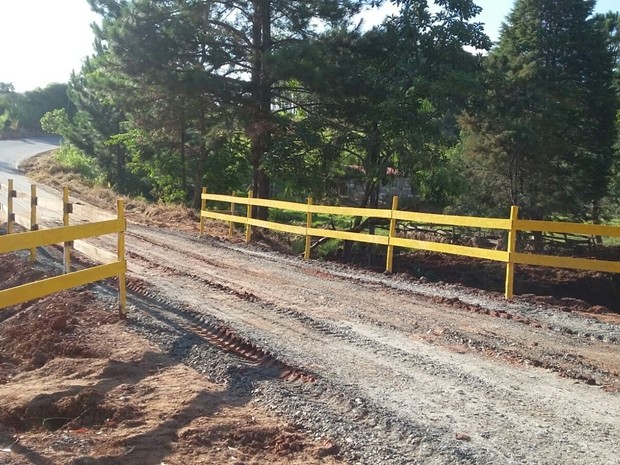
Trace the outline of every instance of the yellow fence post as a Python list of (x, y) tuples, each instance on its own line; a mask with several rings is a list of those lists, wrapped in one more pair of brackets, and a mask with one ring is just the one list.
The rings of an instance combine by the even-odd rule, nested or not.
[(13, 198), (16, 197), (16, 193), (13, 188), (13, 179), (9, 179), (8, 182), (7, 207), (7, 234), (13, 234), (13, 228), (15, 219), (15, 215), (13, 211)]
[[(304, 259), (310, 259), (311, 253), (311, 241), (312, 237), (308, 234), (308, 230), (312, 227), (312, 213), (308, 207), (306, 218), (306, 231), (305, 244)], [(308, 196), (307, 204), (309, 208), (313, 203), (313, 198)]]
[(249, 221), (252, 217), (252, 209), (251, 200), (253, 197), (253, 190), (249, 190), (248, 193), (248, 201), (246, 214), (248, 221), (246, 225), (246, 243), (249, 243), (251, 239), (252, 230)]
[(508, 246), (507, 244), (508, 260), (506, 267), (505, 294), (505, 299), (510, 299), (513, 297), (514, 279), (514, 273), (515, 269), (514, 256), (516, 249), (517, 230), (515, 228), (515, 223), (518, 218), (519, 206), (512, 206), (510, 216), (510, 229), (508, 235)]
[[(231, 237), (232, 239), (233, 233), (234, 222), (230, 221), (229, 224), (229, 237)], [(230, 214), (231, 216), (235, 216), (235, 203), (233, 202), (231, 202)], [(234, 191), (233, 193), (232, 191), (231, 196), (234, 197), (235, 195)]]
[(121, 318), (126, 318), (126, 271), (127, 267), (125, 259), (125, 238), (126, 222), (124, 210), (124, 201), (121, 199), (117, 199), (117, 215), (118, 219), (123, 221), (123, 225), (122, 230), (118, 232), (117, 257), (118, 261), (123, 263), (123, 269), (122, 273), (118, 275), (118, 282), (119, 314)]
[(205, 218), (203, 215), (203, 211), (207, 210), (206, 209), (206, 200), (203, 196), (207, 195), (207, 188), (203, 186), (202, 191), (201, 202), (200, 223), (200, 235), (202, 236), (204, 233), (204, 226)]
[(391, 274), (393, 270), (393, 265), (394, 247), (392, 244), (392, 240), (396, 235), (396, 225), (397, 221), (394, 214), (398, 207), (398, 196), (393, 196), (392, 201), (391, 215), (388, 242), (386, 264), (386, 271)]
[[(38, 230), (37, 219), (36, 221), (37, 213), (37, 206), (38, 202), (36, 186), (35, 184), (31, 184), (31, 205), (30, 226), (30, 230), (34, 231)], [(36, 246), (30, 250), (30, 262), (36, 262)]]
[[(63, 187), (63, 226), (69, 226), (69, 214), (72, 213), (72, 205), (69, 201), (69, 192), (68, 187)], [(64, 242), (63, 253), (64, 274), (70, 273), (71, 269), (71, 250), (72, 242)]]

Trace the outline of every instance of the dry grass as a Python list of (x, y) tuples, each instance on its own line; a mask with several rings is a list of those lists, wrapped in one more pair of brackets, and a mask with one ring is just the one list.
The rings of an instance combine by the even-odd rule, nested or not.
[(116, 206), (116, 201), (119, 197), (124, 199), (127, 217), (132, 221), (142, 224), (164, 227), (172, 227), (187, 231), (198, 231), (200, 217), (196, 211), (181, 205), (158, 203), (154, 204), (143, 200), (119, 195), (111, 189), (94, 185), (80, 174), (59, 165), (54, 158), (54, 150), (32, 157), (21, 165), (21, 169), (33, 180), (60, 190), (65, 186), (70, 186), (71, 195), (106, 211), (115, 212)]

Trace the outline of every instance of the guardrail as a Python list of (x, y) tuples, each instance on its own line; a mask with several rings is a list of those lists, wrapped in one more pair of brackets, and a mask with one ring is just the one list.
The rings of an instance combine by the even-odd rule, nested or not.
[[(126, 314), (126, 278), (125, 241), (126, 219), (124, 213), (124, 202), (120, 198), (117, 202), (117, 215), (116, 219), (71, 226), (69, 224), (69, 215), (72, 211), (72, 205), (69, 201), (68, 188), (63, 188), (63, 226), (49, 229), (36, 224), (36, 209), (37, 205), (36, 186), (31, 185), (30, 201), (31, 209), (30, 220), (16, 215), (14, 211), (13, 199), (24, 195), (13, 190), (13, 180), (9, 180), (6, 190), (0, 184), (0, 194), (6, 194), (7, 234), (0, 237), (0, 254), (23, 250), (30, 250), (30, 261), (36, 261), (36, 248), (59, 243), (63, 243), (63, 275), (49, 278), (0, 291), (0, 309), (49, 295), (64, 290), (101, 280), (114, 277), (118, 278), (119, 313), (123, 318)], [(74, 249), (86, 252), (88, 256), (108, 263), (77, 271), (71, 271), (71, 251), (78, 242), (74, 241), (108, 234), (117, 234), (117, 254), (110, 259), (110, 253), (80, 241), (80, 246)], [(15, 233), (14, 226), (17, 222), (31, 231)]]
[[(375, 209), (314, 205), (311, 197), (306, 204), (253, 198), (251, 191), (247, 198), (226, 195), (210, 194), (203, 188), (200, 221), (200, 233), (204, 235), (204, 222), (206, 218), (229, 222), (231, 235), (233, 222), (246, 225), (246, 242), (251, 240), (252, 226), (306, 236), (304, 258), (310, 259), (311, 237), (325, 237), (387, 246), (386, 271), (392, 273), (394, 247), (422, 250), (458, 255), (506, 263), (505, 296), (508, 300), (513, 297), (515, 265), (520, 264), (616, 273), (620, 273), (620, 262), (524, 253), (516, 251), (516, 240), (518, 232), (540, 232), (578, 234), (592, 236), (620, 237), (620, 227), (577, 223), (522, 220), (518, 219), (518, 207), (513, 206), (508, 219), (458, 216), (410, 212), (398, 210), (398, 197), (393, 197), (392, 209)], [(398, 222), (408, 222), (501, 230), (508, 232), (507, 250), (496, 250), (398, 237), (396, 233)], [(313, 214), (325, 214), (390, 220), (388, 236), (357, 232), (341, 231), (313, 227)], [(306, 213), (306, 226), (279, 223), (252, 218), (252, 209), (256, 206)], [(208, 201), (231, 203), (230, 211), (226, 213), (207, 210)], [(235, 205), (246, 205), (246, 216), (235, 215)]]

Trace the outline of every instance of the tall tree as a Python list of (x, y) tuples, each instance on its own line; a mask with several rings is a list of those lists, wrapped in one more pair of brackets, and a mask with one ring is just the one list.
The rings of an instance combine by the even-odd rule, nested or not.
[(136, 0), (132, 2), (109, 0), (89, 0), (92, 7), (104, 17), (99, 36), (116, 67), (134, 81), (146, 79), (161, 82), (163, 75), (157, 68), (165, 70), (180, 86), (190, 91), (193, 97), (204, 96), (209, 102), (208, 111), (213, 114), (223, 107), (233, 109), (235, 120), (250, 142), (248, 159), (253, 171), (252, 185), (256, 194), (265, 198), (269, 196), (269, 181), (265, 167), (267, 157), (270, 152), (277, 123), (274, 117), (274, 104), (280, 95), (287, 92), (287, 79), (279, 71), (278, 50), (291, 43), (303, 41), (317, 34), (319, 29), (342, 24), (365, 3), (380, 3), (372, 0), (304, 1), (274, 0), (228, 1), (167, 0), (158, 2)]
[(613, 58), (614, 68), (614, 87), (618, 105), (616, 115), (616, 122), (617, 136), (616, 141), (612, 184), (611, 182), (609, 204), (615, 207), (616, 213), (620, 203), (620, 12), (610, 12), (597, 15), (597, 19), (608, 38), (608, 47)]
[(315, 100), (307, 102), (304, 108), (311, 117), (321, 118), (334, 135), (330, 144), (337, 144), (343, 153), (346, 164), (355, 165), (364, 185), (363, 206), (378, 204), (380, 187), (397, 167), (400, 174), (410, 176), (419, 194), (434, 202), (440, 199), (438, 174), (443, 168), (446, 149), (458, 141), (456, 116), (467, 107), (468, 101), (479, 85), (480, 63), (477, 57), (464, 50), (466, 46), (482, 49), (490, 48), (490, 41), (475, 18), (481, 10), (472, 1), (444, 2), (435, 12), (423, 1), (400, 2), (401, 12), (368, 32), (341, 30), (325, 37), (319, 44), (293, 44), (288, 52), (292, 56), (319, 56), (297, 65), (297, 79), (307, 89), (311, 90)]
[(594, 0), (517, 0), (502, 29), (499, 44), (486, 59), (486, 82), (489, 90), (476, 109), (463, 119), (465, 152), (475, 184), (476, 204), (492, 210), (506, 210), (509, 204), (521, 205), (524, 217), (543, 218), (554, 214), (571, 215), (576, 218), (597, 218), (599, 201), (606, 195), (613, 155), (615, 99), (612, 89), (612, 59), (604, 34), (592, 15)]

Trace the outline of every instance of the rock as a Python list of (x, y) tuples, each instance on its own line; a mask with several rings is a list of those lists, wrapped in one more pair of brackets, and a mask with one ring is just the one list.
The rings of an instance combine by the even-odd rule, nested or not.
[(586, 310), (588, 313), (601, 314), (605, 313), (609, 313), (609, 309), (607, 307), (599, 305), (595, 305), (590, 307)]
[(60, 331), (66, 329), (67, 325), (67, 318), (66, 314), (62, 314), (53, 319), (51, 323), (51, 327), (53, 330)]
[(32, 358), (30, 362), (30, 365), (36, 368), (37, 368), (41, 367), (46, 364), (48, 360), (48, 356), (42, 352), (40, 351), (36, 351), (32, 356)]
[(463, 441), (471, 441), (471, 437), (468, 435), (464, 433), (457, 432), (454, 437), (458, 440)]
[(85, 456), (79, 457), (75, 458), (68, 463), (71, 465), (94, 465), (98, 462), (93, 458)]
[(553, 305), (557, 305), (558, 301), (558, 299), (552, 296), (537, 296), (534, 300), (538, 303)]
[(584, 311), (586, 310), (591, 306), (581, 299), (564, 297), (564, 298), (559, 299), (560, 304), (572, 308), (573, 310)]
[(325, 446), (318, 449), (315, 453), (315, 454), (317, 458), (322, 458), (324, 457), (337, 455), (340, 451), (340, 450), (339, 446), (335, 444), (328, 440)]

